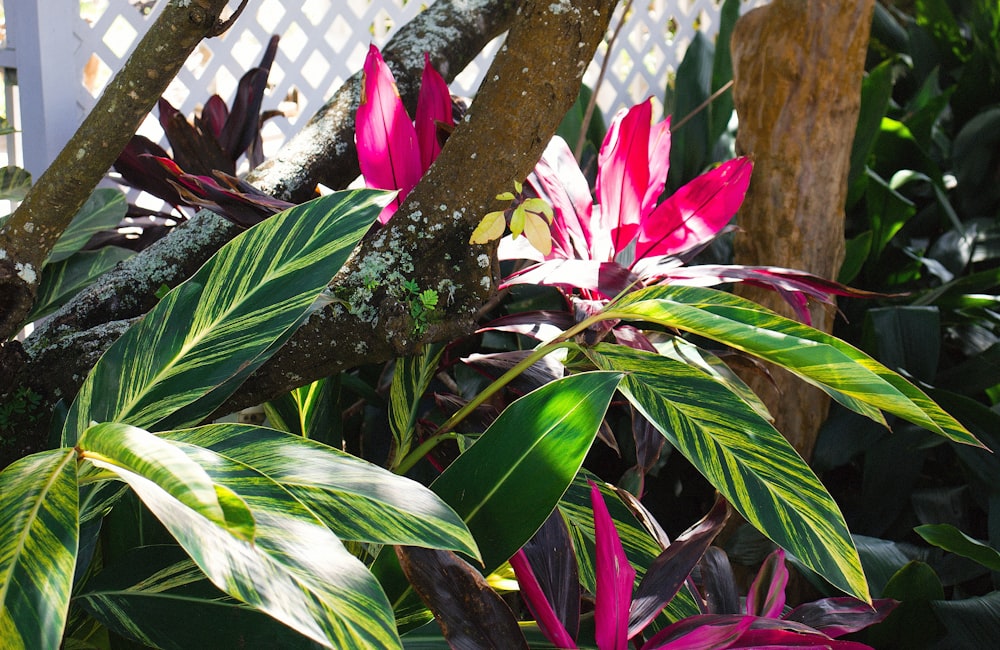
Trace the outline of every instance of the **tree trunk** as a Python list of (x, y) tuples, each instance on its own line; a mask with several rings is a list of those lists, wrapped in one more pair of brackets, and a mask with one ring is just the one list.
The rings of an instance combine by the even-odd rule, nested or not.
[[(733, 34), (734, 100), (739, 117), (738, 152), (752, 156), (755, 165), (751, 185), (737, 221), (742, 231), (735, 239), (736, 264), (781, 266), (803, 270), (835, 280), (844, 257), (844, 207), (851, 150), (860, 106), (860, 91), (874, 0), (774, 0), (771, 4), (749, 12), (738, 21)], [(783, 370), (772, 367), (770, 379), (759, 374), (746, 378), (775, 416), (775, 424), (805, 459), (810, 458), (818, 430), (827, 415), (829, 400), (825, 394)], [(741, 286), (739, 293), (789, 317), (792, 311), (776, 293)], [(829, 333), (834, 315), (831, 311), (813, 309), (813, 325)]]

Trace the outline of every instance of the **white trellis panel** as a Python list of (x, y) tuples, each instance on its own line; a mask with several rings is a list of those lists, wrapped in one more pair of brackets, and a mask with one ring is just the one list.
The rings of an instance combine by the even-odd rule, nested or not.
[[(219, 38), (202, 42), (164, 94), (181, 111), (190, 116), (213, 92), (230, 101), (240, 76), (258, 61), (271, 34), (282, 37), (263, 109), (283, 109), (287, 117), (270, 120), (265, 131), (265, 154), (270, 154), (321, 106), (323, 102), (344, 80), (361, 68), (369, 42), (382, 46), (398, 27), (409, 21), (428, 4), (410, 0), (252, 0), (233, 28)], [(720, 0), (647, 0), (634, 2), (610, 54), (610, 62), (598, 95), (598, 105), (605, 115), (650, 96), (662, 98), (666, 82), (698, 28), (713, 36), (717, 31)], [(72, 71), (79, 84), (68, 84), (62, 98), (45, 97), (46, 102), (60, 101), (61, 133), (72, 133), (165, 4), (165, 0), (80, 0), (80, 15), (72, 22), (71, 34), (62, 36), (62, 48), (40, 48), (40, 56), (52, 58), (41, 62), (39, 69), (50, 70), (55, 66)], [(497, 48), (496, 42), (452, 84), (454, 93), (473, 96)], [(608, 48), (603, 45), (584, 79), (593, 85)], [(154, 139), (163, 139), (157, 122), (151, 115), (139, 131)], [(15, 0), (15, 4), (54, 5), (78, 0)], [(37, 110), (22, 93), (22, 113)], [(765, 0), (742, 0), (742, 8), (763, 4)], [(33, 139), (26, 129), (24, 141), (29, 148)], [(58, 148), (44, 152), (47, 159), (53, 158)], [(229, 0), (230, 12), (239, 4), (238, 0)], [(624, 12), (620, 5), (612, 29)]]

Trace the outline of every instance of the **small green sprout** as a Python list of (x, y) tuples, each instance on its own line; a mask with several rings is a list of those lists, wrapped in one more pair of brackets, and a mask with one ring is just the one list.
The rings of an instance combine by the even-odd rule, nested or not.
[(436, 307), (439, 300), (439, 296), (437, 291), (432, 289), (420, 290), (416, 282), (412, 280), (408, 280), (403, 283), (404, 287), (410, 295), (409, 305), (410, 309), (410, 314), (414, 321), (414, 331), (419, 334), (425, 331), (429, 321), (429, 315)]

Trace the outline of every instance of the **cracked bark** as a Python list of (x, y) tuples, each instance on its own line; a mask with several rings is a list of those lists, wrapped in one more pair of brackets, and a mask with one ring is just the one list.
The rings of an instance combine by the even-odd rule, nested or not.
[[(383, 55), (394, 67), (404, 100), (412, 106), (422, 63), (423, 44), (439, 44), (436, 59), (447, 79), (453, 78), (492, 37), (510, 27), (506, 45), (495, 60), (465, 122), (457, 128), (438, 159), (389, 225), (366, 239), (331, 285), (337, 294), (349, 294), (360, 284), (356, 272), (372, 262), (398, 264), (404, 257), (413, 264), (413, 278), (421, 288), (437, 288), (447, 279), (455, 294), (443, 298), (439, 316), (420, 336), (415, 336), (407, 305), (392, 297), (392, 287), (380, 287), (369, 303), (377, 319), (362, 320), (329, 308), (313, 317), (222, 409), (231, 410), (259, 402), (339, 370), (412, 352), (421, 342), (451, 339), (471, 331), (476, 310), (492, 294), (498, 277), (494, 249), (468, 245), (468, 237), (481, 216), (494, 207), (492, 198), (528, 174), (564, 115), (575, 99), (582, 75), (603, 36), (616, 1), (590, 0), (575, 3), (528, 0), (524, 2), (436, 3), (387, 46)], [(206, 213), (141, 256), (62, 311), (26, 344), (28, 361), (17, 370), (17, 381), (42, 393), (47, 409), (60, 397), (74, 395), (93, 359), (82, 360), (85, 350), (104, 349), (120, 332), (120, 327), (104, 325), (139, 317), (149, 306), (152, 292), (164, 282), (171, 285), (186, 277), (236, 232), (214, 215)], [(251, 180), (263, 189), (291, 199), (303, 199), (316, 181), (338, 188), (358, 173), (353, 146), (353, 118), (360, 81), (352, 78), (270, 164), (262, 166)], [(42, 432), (36, 430), (18, 455), (41, 448)], [(460, 28), (440, 29), (452, 17)]]

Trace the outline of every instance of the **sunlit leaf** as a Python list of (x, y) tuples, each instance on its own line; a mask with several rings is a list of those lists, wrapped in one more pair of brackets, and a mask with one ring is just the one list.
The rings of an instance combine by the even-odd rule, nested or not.
[(778, 431), (747, 404), (714, 379), (685, 363), (634, 349), (602, 344), (588, 352), (598, 367), (628, 372), (619, 388), (632, 404), (707, 478), (748, 521), (839, 588), (868, 601), (867, 586), (858, 556), (840, 510), (813, 472)]
[(92, 370), (71, 407), (63, 432), (63, 441), (70, 445), (91, 422), (124, 422), (147, 429), (162, 429), (196, 423), (214, 410), (291, 335), (312, 309), (319, 293), (326, 286), (385, 203), (389, 195), (367, 190), (338, 192), (292, 208), (249, 229), (226, 245), (190, 279), (173, 290), (108, 349)]
[(691, 332), (749, 353), (786, 368), (826, 392), (843, 405), (875, 419), (878, 409), (898, 416), (957, 442), (981, 446), (977, 439), (915, 386), (856, 348), (832, 336), (776, 314), (754, 303), (725, 292), (699, 287), (656, 286), (634, 292), (609, 307), (605, 314), (610, 318), (645, 320)]
[(416, 545), (461, 551), (474, 557), (479, 556), (475, 543), (456, 513), (426, 487), (341, 451), (297, 436), (262, 427), (238, 424), (216, 424), (193, 429), (167, 432), (162, 437), (204, 447), (225, 458), (252, 468), (284, 489), (342, 539), (375, 543)]
[(78, 520), (77, 454), (74, 449), (59, 449), (34, 454), (17, 460), (0, 472), (0, 639), (4, 648), (32, 650), (59, 649), (67, 614), (79, 541)]
[(491, 212), (484, 216), (482, 220), (473, 231), (469, 243), (474, 244), (485, 244), (489, 242), (501, 238), (506, 227), (506, 219), (503, 211)]

